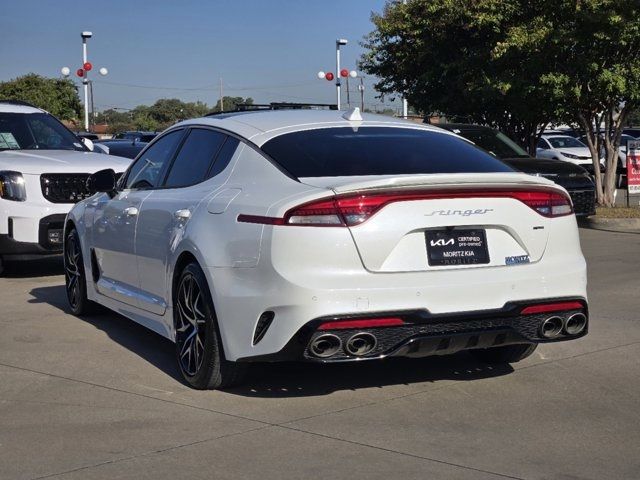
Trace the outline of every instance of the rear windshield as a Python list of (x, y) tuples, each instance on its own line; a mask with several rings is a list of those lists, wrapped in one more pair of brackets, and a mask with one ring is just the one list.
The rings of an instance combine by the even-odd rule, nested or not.
[(464, 140), (449, 134), (417, 129), (382, 127), (339, 127), (295, 132), (279, 136), (265, 143), (261, 148), (286, 170), (296, 177), (317, 177), (455, 173), (509, 172), (513, 170), (486, 152)]

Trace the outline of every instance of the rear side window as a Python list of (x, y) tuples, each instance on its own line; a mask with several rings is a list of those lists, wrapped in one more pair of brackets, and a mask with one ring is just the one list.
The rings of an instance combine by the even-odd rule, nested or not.
[(208, 174), (206, 178), (211, 178), (217, 175), (223, 171), (227, 166), (232, 158), (240, 141), (233, 137), (227, 137), (227, 138), (216, 159), (214, 164)]
[(194, 185), (204, 180), (206, 175), (213, 160), (216, 156), (225, 139), (225, 135), (219, 132), (205, 129), (192, 129), (182, 146), (172, 166), (164, 186), (174, 188)]
[(452, 173), (509, 172), (513, 170), (481, 149), (453, 135), (417, 129), (382, 127), (340, 127), (302, 131), (281, 135), (265, 143), (261, 148), (286, 170), (297, 177), (316, 177)]

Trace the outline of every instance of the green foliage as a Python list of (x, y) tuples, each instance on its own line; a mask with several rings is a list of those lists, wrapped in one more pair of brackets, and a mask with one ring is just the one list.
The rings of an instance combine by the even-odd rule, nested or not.
[(71, 80), (50, 78), (31, 73), (5, 82), (0, 82), (0, 99), (8, 99), (25, 101), (49, 112), (60, 119), (71, 120), (78, 118), (81, 112), (81, 105), (76, 88)]
[[(236, 109), (238, 105), (245, 104), (251, 105), (254, 103), (253, 99), (249, 97), (245, 98), (241, 97), (233, 97), (223, 96), (223, 111), (232, 111)], [(220, 99), (218, 101), (212, 111), (221, 111)]]
[(599, 203), (611, 203), (617, 151), (621, 127), (629, 113), (640, 102), (640, 4), (635, 0), (413, 0), (406, 3), (390, 0), (381, 15), (372, 14), (375, 30), (368, 35), (363, 43), (368, 50), (361, 59), (361, 69), (380, 78), (375, 87), (385, 96), (403, 92), (413, 106), (425, 113), (441, 113), (454, 120), (486, 124), (502, 130), (534, 151), (537, 137), (548, 124), (566, 122), (580, 125), (589, 135), (595, 163), (598, 159), (597, 137), (601, 122), (605, 125), (604, 135), (609, 172), (603, 182), (597, 173)]
[(178, 121), (203, 116), (211, 110), (204, 102), (183, 102), (178, 99), (160, 99), (150, 106), (140, 105), (129, 111), (121, 111), (109, 109), (97, 114), (96, 123), (107, 123), (109, 133), (116, 133), (128, 130), (135, 130), (152, 131), (163, 130)]

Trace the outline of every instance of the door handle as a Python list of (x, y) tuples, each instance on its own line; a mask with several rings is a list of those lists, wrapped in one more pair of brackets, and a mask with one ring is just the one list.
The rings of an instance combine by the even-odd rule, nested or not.
[(187, 220), (189, 219), (191, 215), (191, 211), (188, 209), (181, 209), (174, 212), (174, 214), (175, 218), (179, 220)]
[(135, 216), (137, 215), (139, 211), (138, 208), (132, 206), (124, 209), (124, 211), (125, 215), (131, 217), (131, 216)]

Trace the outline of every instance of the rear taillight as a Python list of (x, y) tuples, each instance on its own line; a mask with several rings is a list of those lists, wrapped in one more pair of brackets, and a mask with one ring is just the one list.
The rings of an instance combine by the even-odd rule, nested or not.
[(465, 190), (401, 191), (397, 191), (340, 195), (307, 203), (291, 209), (281, 218), (240, 215), (237, 221), (278, 225), (319, 226), (355, 226), (363, 223), (386, 205), (402, 201), (413, 201), (470, 198), (511, 198), (522, 202), (541, 215), (550, 218), (573, 214), (571, 200), (567, 195), (552, 189), (541, 188), (526, 190), (505, 190), (501, 189)]
[(395, 317), (385, 317), (383, 318), (353, 319), (349, 320), (339, 320), (324, 322), (318, 328), (318, 330), (331, 330), (354, 329), (362, 329), (387, 327), (402, 326), (406, 324), (401, 318)]
[(533, 314), (553, 312), (574, 310), (583, 309), (584, 305), (580, 302), (576, 301), (572, 301), (570, 302), (563, 302), (551, 303), (527, 306), (521, 310), (521, 314)]
[(521, 201), (540, 214), (546, 217), (556, 217), (568, 215), (573, 213), (572, 203), (569, 197), (557, 191), (537, 190), (533, 191), (513, 191), (511, 197)]

